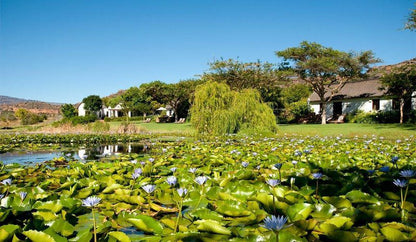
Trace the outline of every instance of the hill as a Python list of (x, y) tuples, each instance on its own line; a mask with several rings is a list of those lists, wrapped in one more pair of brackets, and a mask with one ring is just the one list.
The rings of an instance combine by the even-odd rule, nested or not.
[(0, 94), (0, 112), (7, 111), (14, 111), (20, 108), (24, 108), (34, 113), (53, 114), (52, 115), (58, 114), (61, 106), (61, 104), (57, 103), (51, 103), (34, 100), (29, 100), (25, 99), (6, 96), (1, 96)]

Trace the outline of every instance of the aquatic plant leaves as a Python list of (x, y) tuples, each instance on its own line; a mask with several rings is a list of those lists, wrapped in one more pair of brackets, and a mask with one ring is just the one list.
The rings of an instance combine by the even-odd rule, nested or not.
[(286, 211), (288, 218), (289, 216), (290, 221), (304, 220), (307, 219), (307, 218), (313, 210), (313, 206), (312, 204), (304, 203), (298, 203), (288, 207)]
[(135, 215), (134, 218), (127, 218), (127, 221), (133, 225), (138, 229), (145, 232), (149, 233), (160, 234), (163, 232), (163, 227), (158, 221), (153, 218), (149, 216), (143, 215)]
[(113, 231), (108, 233), (108, 235), (111, 237), (109, 241), (111, 240), (111, 238), (115, 239), (116, 241), (125, 242), (131, 242), (131, 240), (125, 233), (118, 231)]
[(18, 225), (10, 224), (6, 225), (4, 225), (0, 227), (0, 241), (7, 241), (11, 239), (17, 230), (21, 229), (20, 228)]
[(354, 190), (349, 192), (344, 196), (348, 199), (353, 203), (368, 203), (379, 204), (380, 202), (378, 199), (368, 194), (358, 190)]
[(27, 230), (29, 231), (24, 231), (23, 234), (28, 237), (31, 241), (36, 242), (55, 242), (55, 240), (49, 235), (41, 231), (31, 230)]
[(214, 233), (226, 235), (231, 235), (231, 231), (225, 227), (221, 225), (218, 221), (207, 219), (209, 220), (201, 220), (195, 221), (195, 224), (198, 224), (197, 229), (201, 231), (211, 232)]
[(385, 237), (388, 241), (408, 241), (409, 238), (403, 233), (399, 230), (395, 228), (388, 226), (387, 226), (380, 229), (381, 232)]

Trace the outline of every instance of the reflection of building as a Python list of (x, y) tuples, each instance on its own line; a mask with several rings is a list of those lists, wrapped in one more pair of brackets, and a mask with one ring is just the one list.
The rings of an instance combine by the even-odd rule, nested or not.
[(78, 150), (78, 156), (79, 158), (84, 160), (88, 158), (88, 157), (92, 159), (96, 158), (122, 154), (131, 153), (139, 153), (143, 152), (143, 145), (135, 144), (117, 144), (113, 145), (104, 145), (89, 149), (82, 148)]

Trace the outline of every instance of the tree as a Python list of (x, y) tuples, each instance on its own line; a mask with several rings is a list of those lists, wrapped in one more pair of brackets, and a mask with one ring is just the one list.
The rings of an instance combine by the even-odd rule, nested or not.
[(331, 101), (334, 95), (342, 89), (346, 83), (355, 79), (363, 77), (371, 64), (378, 62), (371, 51), (367, 51), (357, 54), (340, 51), (325, 47), (317, 43), (304, 41), (298, 47), (294, 47), (281, 51), (276, 52), (277, 56), (282, 58), (287, 61), (287, 66), (294, 70), (300, 79), (306, 82), (319, 97), (321, 104), (321, 123), (326, 125), (326, 109), (327, 103)]
[(259, 92), (253, 89), (245, 89), (240, 92), (231, 90), (229, 86), (224, 83), (219, 83), (211, 81), (197, 87), (195, 92), (195, 96), (191, 110), (191, 121), (198, 133), (208, 135), (219, 135), (229, 133), (235, 133), (245, 129), (259, 131), (275, 132), (277, 127), (273, 113), (270, 107), (261, 101)]
[(197, 86), (204, 82), (201, 80), (196, 80), (190, 79), (192, 80), (187, 80), (181, 81), (177, 83), (171, 84), (166, 85), (166, 91), (168, 99), (168, 104), (173, 107), (175, 118), (177, 122), (179, 117), (187, 117), (191, 104), (191, 100)]
[(390, 94), (400, 99), (400, 124), (404, 123), (403, 122), (405, 101), (411, 99), (412, 95), (416, 90), (416, 65), (412, 65), (399, 67), (393, 70), (389, 74), (385, 74), (381, 79), (382, 85), (382, 89), (386, 90), (388, 94)]
[(61, 106), (61, 112), (65, 119), (66, 118), (71, 118), (77, 116), (77, 112), (75, 108), (72, 104), (65, 104)]
[(84, 107), (87, 112), (90, 113), (94, 113), (100, 111), (102, 107), (102, 102), (101, 98), (97, 95), (90, 95), (82, 100), (83, 104), (84, 102)]
[[(144, 114), (145, 114), (151, 111), (151, 105), (149, 102), (149, 97), (145, 94), (143, 89), (136, 87), (130, 87), (129, 89), (124, 92), (121, 96), (121, 100), (122, 106), (126, 113), (131, 112), (138, 112)], [(126, 117), (128, 118), (128, 114)]]
[(232, 90), (240, 91), (244, 89), (250, 88), (258, 90), (260, 93), (263, 101), (269, 103), (276, 113), (281, 104), (279, 101), (281, 87), (279, 86), (287, 81), (287, 72), (280, 69), (275, 65), (271, 63), (258, 61), (256, 62), (247, 62), (245, 63), (238, 60), (229, 59), (225, 60), (222, 59), (209, 63), (210, 67), (209, 72), (203, 74), (203, 79), (216, 81), (219, 82), (224, 82), (229, 85)]
[(412, 9), (409, 15), (406, 23), (405, 24), (404, 30), (405, 29), (413, 31), (416, 31), (416, 9)]

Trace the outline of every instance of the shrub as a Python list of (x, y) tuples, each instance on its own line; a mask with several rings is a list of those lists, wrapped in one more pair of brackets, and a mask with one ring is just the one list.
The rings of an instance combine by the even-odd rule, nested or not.
[(98, 121), (98, 120), (93, 123), (89, 123), (88, 126), (88, 130), (95, 132), (108, 132), (110, 129), (110, 124), (106, 123), (102, 121)]
[(92, 114), (93, 115), (81, 116), (76, 116), (71, 118), (70, 120), (72, 124), (72, 125), (83, 124), (87, 124), (93, 122), (95, 122), (97, 119), (96, 115)]
[(47, 118), (46, 114), (36, 114), (29, 111), (25, 109), (18, 109), (17, 111), (16, 109), (15, 115), (21, 122), (22, 125), (30, 125), (42, 122), (47, 119)]

